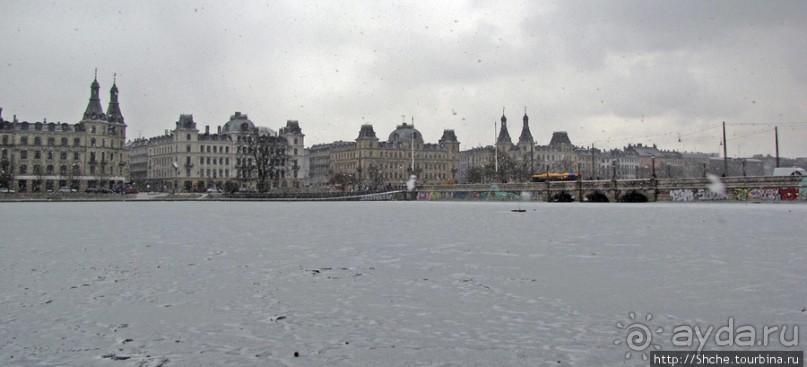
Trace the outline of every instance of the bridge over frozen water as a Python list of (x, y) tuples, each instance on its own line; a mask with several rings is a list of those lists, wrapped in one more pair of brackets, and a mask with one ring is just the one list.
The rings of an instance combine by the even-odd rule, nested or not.
[(417, 195), (418, 200), (508, 200), (557, 201), (612, 202), (699, 201), (784, 201), (807, 200), (807, 178), (795, 176), (776, 177), (772, 176), (720, 177), (721, 187), (715, 191), (712, 182), (707, 178), (675, 178), (653, 179), (560, 181), (537, 183), (511, 183), (420, 186)]

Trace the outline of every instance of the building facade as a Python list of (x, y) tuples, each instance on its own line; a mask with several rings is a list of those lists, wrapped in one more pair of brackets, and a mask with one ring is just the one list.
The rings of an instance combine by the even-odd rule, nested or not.
[(334, 187), (346, 190), (360, 190), (402, 187), (413, 173), (421, 184), (447, 184), (456, 182), (458, 178), (460, 162), (459, 142), (453, 130), (445, 130), (437, 143), (425, 143), (421, 133), (410, 124), (404, 123), (391, 132), (387, 140), (383, 141), (378, 138), (371, 124), (362, 125), (358, 136), (354, 142), (339, 141), (332, 143), (313, 146), (309, 149), (312, 185)]
[[(303, 161), (305, 157), (303, 134), (298, 121), (290, 120), (278, 133), (268, 128), (256, 126), (244, 113), (236, 112), (212, 134), (209, 125), (201, 132), (191, 114), (181, 114), (173, 130), (166, 130), (164, 135), (130, 142), (128, 146), (133, 165), (131, 171), (132, 181), (140, 190), (199, 192), (209, 190), (230, 191), (259, 189), (258, 181), (265, 168), (270, 170), (265, 178), (271, 181), (265, 189), (275, 189), (300, 186), (305, 176)], [(259, 136), (267, 136), (272, 138), (261, 140), (262, 144), (267, 144), (265, 153), (273, 155), (265, 160), (256, 158), (257, 140)], [(263, 167), (261, 162), (268, 163), (271, 167)]]
[(106, 113), (102, 108), (99, 91), (100, 87), (96, 77), (90, 85), (91, 91), (89, 101), (81, 120), (74, 124), (47, 122), (46, 118), (41, 122), (19, 121), (15, 115), (12, 121), (4, 120), (0, 109), (0, 186), (21, 192), (50, 192), (62, 189), (67, 190), (83, 191), (89, 188), (112, 189), (123, 185), (128, 175), (128, 158), (125, 153), (126, 125), (118, 102), (118, 89), (114, 81), (110, 91), (110, 98)]

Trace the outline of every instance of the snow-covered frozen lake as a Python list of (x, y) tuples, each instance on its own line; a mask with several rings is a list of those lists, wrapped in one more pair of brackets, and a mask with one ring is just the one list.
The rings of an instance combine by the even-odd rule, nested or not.
[[(635, 321), (664, 330), (652, 336), (652, 343), (671, 350), (672, 328), (681, 324), (722, 327), (731, 317), (738, 326), (807, 325), (807, 205), (733, 203), (571, 204), (523, 203), (524, 213), (511, 213), (517, 203), (399, 202), (297, 203), (253, 202), (112, 202), (108, 203), (0, 203), (0, 365), (7, 366), (409, 366), (597, 366), (648, 365), (639, 351), (628, 349), (624, 327)], [(769, 349), (788, 350), (774, 343)]]

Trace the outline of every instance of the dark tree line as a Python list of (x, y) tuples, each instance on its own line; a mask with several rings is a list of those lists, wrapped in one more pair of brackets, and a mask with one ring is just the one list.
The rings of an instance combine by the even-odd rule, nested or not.
[(288, 159), (287, 151), (288, 145), (284, 137), (275, 136), (271, 131), (265, 128), (258, 128), (240, 137), (240, 143), (238, 148), (237, 167), (239, 178), (244, 181), (250, 181), (254, 176), (257, 191), (264, 192), (268, 191), (273, 187), (279, 187), (283, 179), (285, 179), (286, 163)]
[(496, 183), (519, 182), (529, 182), (532, 174), (529, 159), (517, 160), (506, 154), (500, 154), (498, 158), (498, 172), (495, 161), (484, 166), (478, 166), (469, 168), (467, 175), (467, 179), (469, 183)]

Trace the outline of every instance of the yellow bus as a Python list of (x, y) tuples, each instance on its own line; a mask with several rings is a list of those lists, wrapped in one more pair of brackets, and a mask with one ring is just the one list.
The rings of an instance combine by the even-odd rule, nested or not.
[(575, 180), (579, 177), (579, 173), (571, 173), (567, 172), (563, 173), (547, 172), (546, 173), (536, 174), (531, 177), (531, 181), (534, 182), (557, 181), (571, 181)]

